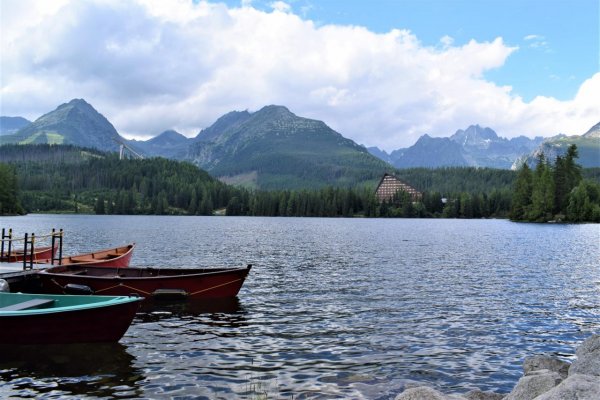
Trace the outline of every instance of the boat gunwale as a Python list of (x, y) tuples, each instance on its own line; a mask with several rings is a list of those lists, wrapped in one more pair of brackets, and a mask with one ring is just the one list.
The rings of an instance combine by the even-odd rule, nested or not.
[[(114, 262), (119, 260), (132, 253), (135, 248), (136, 244), (135, 242), (123, 246), (115, 247), (94, 252), (71, 255), (72, 256), (63, 256), (60, 261), (65, 263), (58, 264), (51, 264), (51, 259), (45, 259), (34, 261), (37, 264), (49, 264), (54, 266), (52, 267), (69, 266), (93, 266), (96, 264), (102, 264), (108, 262)], [(105, 253), (109, 254), (113, 250), (117, 250), (127, 248), (127, 251), (112, 258), (94, 258), (94, 254)], [(91, 257), (89, 260), (84, 260), (70, 261), (73, 257), (77, 258), (82, 257)]]
[[(34, 308), (25, 310), (9, 311), (0, 311), (0, 322), (3, 317), (13, 317), (41, 315), (56, 313), (81, 311), (112, 306), (121, 305), (138, 301), (142, 301), (143, 297), (133, 296), (114, 296), (94, 295), (91, 297), (105, 297), (103, 300), (65, 306), (38, 308)], [(80, 297), (86, 298), (90, 296), (72, 295), (57, 295), (35, 294), (27, 294), (26, 297), (56, 299), (57, 296)]]
[[(247, 267), (225, 268), (220, 270), (188, 274), (168, 275), (142, 276), (129, 276), (107, 275), (103, 276), (87, 275), (64, 272), (52, 272), (47, 269), (41, 270), (36, 273), (52, 277), (66, 277), (76, 279), (86, 280), (88, 279), (108, 281), (119, 281), (128, 282), (141, 280), (141, 281), (164, 280), (187, 278), (194, 278), (224, 274), (244, 272), (248, 273), (251, 269), (252, 265), (245, 266)], [(97, 267), (102, 270), (113, 269), (117, 270), (121, 269), (131, 271), (142, 270), (146, 268), (128, 267), (119, 268), (113, 267)], [(177, 271), (177, 268), (157, 268), (154, 270), (158, 271), (167, 269)], [(55, 266), (58, 268), (62, 267), (77, 266), (72, 264), (61, 266)], [(81, 268), (85, 268), (89, 266), (81, 266)]]

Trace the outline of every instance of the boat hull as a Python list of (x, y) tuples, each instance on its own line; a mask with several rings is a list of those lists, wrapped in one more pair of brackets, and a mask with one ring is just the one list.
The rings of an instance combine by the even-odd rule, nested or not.
[[(59, 344), (82, 343), (117, 342), (121, 339), (131, 324), (140, 304), (140, 299), (121, 299), (124, 301), (114, 302), (109, 302), (105, 305), (98, 303), (88, 306), (82, 306), (72, 310), (67, 307), (51, 308), (18, 312), (0, 312), (0, 344)], [(97, 298), (104, 297), (109, 299), (114, 298), (107, 296), (91, 296)], [(70, 297), (91, 297), (89, 296), (66, 296)], [(37, 298), (45, 295), (31, 295)], [(55, 298), (60, 296), (45, 296)]]
[[(68, 289), (74, 285), (89, 287), (94, 294), (103, 295), (125, 295), (136, 294), (145, 298), (158, 298), (164, 296), (177, 297), (193, 299), (210, 299), (235, 297), (241, 288), (252, 266), (241, 268), (201, 269), (189, 269), (113, 268), (101, 270), (95, 267), (81, 268), (73, 268), (69, 266), (52, 268), (38, 272), (43, 293), (68, 293)], [(102, 276), (97, 276), (101, 272), (107, 272)]]
[[(34, 248), (33, 258), (33, 262), (37, 262), (41, 260), (51, 259), (53, 250), (52, 246), (45, 246), (41, 247)], [(17, 250), (10, 253), (12, 254), (6, 256), (2, 258), (2, 262), (22, 262), (25, 257), (24, 250)], [(29, 261), (29, 253), (26, 260)]]
[[(53, 265), (93, 266), (98, 267), (114, 267), (123, 268), (129, 266), (133, 253), (135, 247), (135, 243), (129, 245), (110, 249), (100, 250), (95, 252), (63, 257), (61, 258), (60, 263), (55, 260)], [(41, 260), (39, 257), (37, 263), (44, 264), (52, 264), (52, 260), (49, 258)]]

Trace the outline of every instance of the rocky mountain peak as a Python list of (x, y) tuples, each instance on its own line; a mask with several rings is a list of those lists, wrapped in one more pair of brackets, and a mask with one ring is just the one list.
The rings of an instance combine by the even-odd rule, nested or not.
[(149, 140), (152, 144), (168, 145), (173, 146), (171, 145), (176, 145), (187, 142), (189, 139), (175, 130), (166, 130), (157, 136)]
[(498, 141), (499, 139), (495, 131), (488, 127), (484, 128), (477, 124), (478, 125), (471, 125), (465, 130), (457, 130), (455, 134), (450, 137), (450, 139), (458, 143), (462, 146), (470, 146), (482, 148), (488, 148), (491, 141)]
[(600, 138), (600, 122), (599, 122), (588, 130), (583, 136), (583, 137), (588, 138)]
[(33, 122), (17, 131), (10, 139), (14, 142), (46, 143), (53, 144), (70, 144), (102, 150), (114, 151), (119, 147), (114, 140), (120, 138), (113, 125), (101, 114), (83, 99), (73, 99), (67, 103), (62, 104), (52, 111), (43, 115)]

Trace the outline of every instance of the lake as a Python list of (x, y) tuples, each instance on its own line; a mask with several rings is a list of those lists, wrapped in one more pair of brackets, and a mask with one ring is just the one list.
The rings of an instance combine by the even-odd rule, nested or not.
[(73, 253), (137, 242), (131, 266), (167, 266), (174, 267), (255, 265), (236, 300), (204, 303), (157, 303), (140, 311), (124, 338), (117, 345), (27, 346), (0, 350), (0, 397), (47, 398), (253, 398), (317, 398), (392, 399), (408, 385), (421, 382), (448, 393), (463, 393), (474, 388), (508, 393), (521, 375), (524, 356), (545, 353), (572, 360), (575, 347), (592, 333), (600, 331), (600, 225), (518, 224), (503, 220), (263, 218), (225, 217), (33, 215), (0, 218), (0, 227), (12, 227), (18, 236), (26, 232), (42, 235), (54, 228), (65, 230), (64, 253)]

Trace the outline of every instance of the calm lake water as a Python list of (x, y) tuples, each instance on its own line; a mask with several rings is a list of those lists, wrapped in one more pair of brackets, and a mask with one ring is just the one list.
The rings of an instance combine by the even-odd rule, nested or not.
[(572, 359), (576, 345), (600, 328), (600, 224), (571, 225), (519, 224), (501, 220), (321, 219), (281, 218), (98, 216), (32, 215), (23, 217), (0, 218), (0, 227), (12, 227), (16, 233), (35, 232), (38, 236), (55, 228), (64, 228), (66, 254), (137, 242), (132, 265), (182, 267), (255, 265), (237, 299), (215, 303), (160, 303), (142, 310), (119, 344), (103, 346), (16, 347), (0, 351), (0, 397), (45, 398), (252, 398), (312, 398), (391, 399), (414, 382), (424, 383), (448, 393), (463, 393), (473, 388), (508, 392), (521, 375), (521, 365), (525, 356), (546, 353)]

